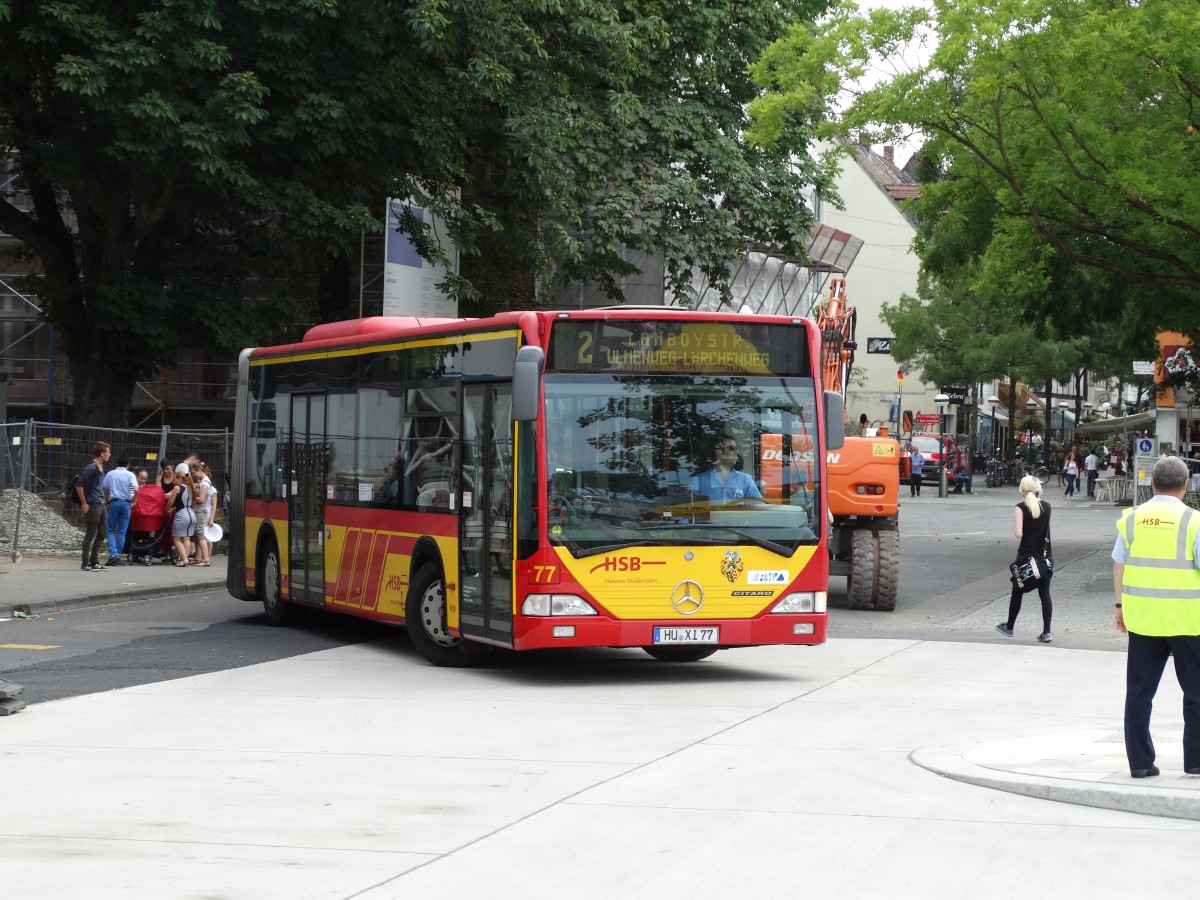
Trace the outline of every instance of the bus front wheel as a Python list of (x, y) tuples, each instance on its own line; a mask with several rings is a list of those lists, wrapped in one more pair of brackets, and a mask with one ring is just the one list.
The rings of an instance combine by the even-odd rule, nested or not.
[(439, 568), (431, 564), (426, 564), (419, 569), (410, 584), (405, 609), (405, 626), (414, 647), (430, 664), (445, 667), (466, 667), (478, 664), (480, 654), (465, 652), (462, 639), (449, 634), (446, 622), (445, 584)]
[(642, 648), (647, 654), (657, 660), (667, 662), (693, 662), (705, 659), (716, 653), (718, 648), (710, 646), (675, 646), (671, 647), (647, 646)]
[(285, 626), (293, 619), (294, 607), (282, 599), (281, 592), (280, 562), (279, 552), (275, 544), (271, 541), (266, 548), (259, 565), (258, 580), (258, 588), (262, 601), (267, 624), (273, 626)]

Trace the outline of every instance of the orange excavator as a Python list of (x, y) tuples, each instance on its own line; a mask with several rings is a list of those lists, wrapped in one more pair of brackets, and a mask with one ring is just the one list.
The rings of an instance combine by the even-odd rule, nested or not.
[[(846, 575), (850, 608), (894, 611), (899, 583), (900, 552), (898, 515), (901, 456), (898, 441), (887, 436), (886, 427), (877, 438), (848, 433), (843, 448), (827, 452), (827, 491), (829, 508), (833, 518), (830, 552), (830, 575)], [(857, 345), (855, 341), (856, 309), (847, 305), (845, 278), (833, 278), (830, 284), (830, 299), (816, 310), (816, 321), (821, 333), (821, 355), (824, 389), (845, 395)]]

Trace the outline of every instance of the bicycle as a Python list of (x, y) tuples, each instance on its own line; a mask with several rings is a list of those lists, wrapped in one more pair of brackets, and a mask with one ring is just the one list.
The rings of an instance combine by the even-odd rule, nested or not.
[(987, 459), (985, 482), (987, 487), (991, 488), (1004, 486), (1005, 481), (1005, 467), (1002, 461), (994, 457)]
[(1021, 477), (1028, 475), (1033, 475), (1043, 485), (1047, 484), (1050, 477), (1050, 472), (1048, 468), (1042, 465), (1032, 465), (1028, 463), (1022, 463), (1020, 467)]
[(1011, 485), (1019, 485), (1024, 476), (1033, 475), (1044, 486), (1050, 478), (1050, 472), (1047, 467), (1009, 459), (1004, 465), (1004, 483)]

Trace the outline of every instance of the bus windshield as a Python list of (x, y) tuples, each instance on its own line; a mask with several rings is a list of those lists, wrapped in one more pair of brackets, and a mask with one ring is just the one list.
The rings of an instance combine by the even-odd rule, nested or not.
[(670, 544), (758, 545), (788, 558), (800, 545), (816, 545), (821, 528), (819, 470), (813, 452), (817, 444), (814, 381), (802, 378), (745, 375), (551, 374), (545, 377), (548, 529), (550, 539), (579, 557), (635, 546)]

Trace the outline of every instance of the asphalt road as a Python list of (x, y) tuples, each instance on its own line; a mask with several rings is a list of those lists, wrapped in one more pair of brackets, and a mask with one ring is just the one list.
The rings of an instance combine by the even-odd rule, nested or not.
[[(401, 630), (348, 617), (316, 613), (305, 614), (299, 626), (283, 629), (267, 627), (259, 606), (238, 601), (221, 592), (61, 611), (35, 619), (0, 623), (0, 643), (18, 643), (37, 649), (6, 649), (0, 656), (0, 674), (26, 686), (25, 701), (32, 703), (230, 669), (365, 641), (395, 641), (399, 653), (414, 653)], [(904, 498), (901, 514), (901, 587), (896, 612), (853, 611), (846, 608), (844, 578), (832, 578), (830, 639), (872, 637), (995, 643), (1032, 642), (1042, 628), (1036, 594), (1025, 605), (1013, 640), (996, 633), (993, 626), (1006, 617), (1009, 589), (1007, 566), (1015, 552), (1011, 517), (1017, 489), (1008, 487), (942, 498), (928, 488), (920, 499)], [(1125, 643), (1113, 626), (1110, 551), (1118, 509), (1110, 504), (1062, 501), (1061, 490), (1049, 485), (1046, 495), (1052, 506), (1052, 536), (1057, 565), (1053, 581), (1055, 646), (1123, 652)], [(494, 659), (505, 669), (564, 663), (560, 653)], [(632, 650), (576, 653), (577, 661), (618, 663), (625, 656), (641, 661), (641, 652)]]

